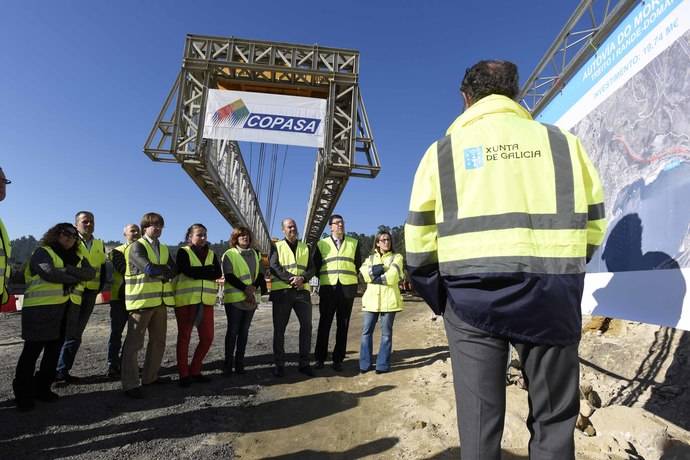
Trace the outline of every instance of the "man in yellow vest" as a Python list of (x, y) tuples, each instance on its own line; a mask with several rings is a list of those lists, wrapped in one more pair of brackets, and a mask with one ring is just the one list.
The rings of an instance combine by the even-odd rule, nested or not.
[(109, 258), (113, 266), (113, 279), (111, 289), (110, 311), (111, 329), (108, 344), (107, 364), (108, 368), (106, 376), (115, 379), (120, 377), (120, 370), (122, 334), (127, 323), (128, 316), (125, 304), (125, 296), (124, 275), (126, 271), (126, 259), (125, 254), (129, 246), (140, 238), (140, 230), (138, 225), (132, 223), (125, 225), (123, 233), (125, 239), (125, 243), (113, 249), (109, 254)]
[(145, 361), (141, 375), (141, 383), (145, 385), (168, 382), (170, 380), (157, 377), (165, 349), (167, 326), (167, 314), (166, 307), (175, 307), (174, 294), (171, 281), (175, 275), (176, 267), (167, 247), (159, 241), (164, 225), (163, 217), (159, 214), (151, 212), (144, 215), (141, 221), (141, 230), (143, 237), (131, 244), (125, 253), (126, 262), (125, 281), (125, 305), (129, 315), (127, 333), (122, 352), (121, 372), (122, 386), (126, 396), (137, 399), (144, 397), (140, 384), (138, 353), (143, 346), (147, 330), (149, 335)]
[(85, 283), (85, 287), (82, 297), (82, 302), (78, 310), (72, 310), (78, 313), (78, 318), (74, 321), (67, 321), (68, 326), (65, 332), (65, 337), (57, 367), (56, 380), (69, 383), (79, 379), (69, 374), (81, 343), (83, 333), (93, 310), (98, 292), (102, 290), (105, 279), (105, 264), (106, 258), (104, 244), (102, 240), (94, 238), (93, 233), (95, 229), (95, 221), (93, 213), (89, 211), (78, 211), (75, 216), (75, 225), (80, 235), (80, 241), (77, 242), (79, 255), (87, 260), (96, 273), (95, 277)]
[(335, 315), (336, 319), (336, 340), (332, 355), (333, 369), (338, 372), (342, 371), (342, 363), (345, 357), (348, 330), (352, 307), (357, 292), (358, 282), (357, 274), (361, 265), (361, 257), (358, 249), (358, 240), (345, 235), (345, 224), (341, 215), (333, 214), (329, 220), (331, 235), (318, 242), (314, 257), (314, 267), (319, 276), (320, 287), (319, 292), (319, 310), (320, 314), (315, 351), (316, 369), (322, 369), (327, 357), (330, 329)]
[(314, 274), (313, 262), (310, 256), (308, 246), (297, 238), (298, 234), (296, 223), (293, 218), (287, 218), (282, 221), (282, 228), (285, 238), (272, 246), (269, 258), (270, 269), (272, 277), (270, 299), (273, 303), (273, 323), (274, 327), (273, 344), (275, 367), (273, 372), (276, 377), (282, 377), (284, 373), (285, 356), (284, 347), (284, 336), (292, 309), (296, 314), (300, 325), (299, 334), (299, 372), (309, 376), (314, 376), (309, 360), (311, 345), (312, 323), (312, 308), (308, 281)]
[[(9, 237), (6, 229), (1, 219), (0, 220), (0, 305), (5, 304), (9, 298), (7, 288), (10, 272), (9, 260), (11, 256), (11, 249)], [(0, 170), (0, 201), (4, 200), (6, 196), (6, 186), (12, 182), (7, 179), (1, 167)]]
[(529, 459), (574, 459), (574, 429), (579, 410), (579, 372), (578, 349), (581, 327), (581, 305), (585, 266), (603, 240), (605, 228), (603, 192), (598, 175), (578, 138), (554, 126), (537, 123), (515, 100), (518, 94), (518, 68), (508, 61), (481, 61), (466, 71), (461, 87), (466, 110), (451, 124), (446, 136), (431, 145), (423, 157), (415, 175), (405, 233), (408, 269), (415, 288), (437, 314), (443, 314), (451, 354), (462, 459), (498, 460), (505, 415), (505, 367), (510, 343), (518, 351), (531, 404), (527, 422), (530, 434)]

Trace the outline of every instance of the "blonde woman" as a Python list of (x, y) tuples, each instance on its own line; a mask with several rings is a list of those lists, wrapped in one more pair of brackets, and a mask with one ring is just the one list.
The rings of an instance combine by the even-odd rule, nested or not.
[(372, 338), (374, 329), (379, 319), (381, 323), (381, 340), (375, 366), (376, 374), (388, 372), (390, 368), (390, 358), (392, 347), (392, 329), (396, 313), (403, 310), (403, 304), (398, 284), (402, 277), (403, 269), (403, 255), (394, 252), (392, 236), (389, 231), (384, 230), (377, 233), (372, 254), (362, 264), (360, 271), (367, 285), (366, 290), (362, 298), (363, 312), (364, 316), (360, 352), (360, 373), (364, 373), (372, 369), (374, 365), (373, 359)]

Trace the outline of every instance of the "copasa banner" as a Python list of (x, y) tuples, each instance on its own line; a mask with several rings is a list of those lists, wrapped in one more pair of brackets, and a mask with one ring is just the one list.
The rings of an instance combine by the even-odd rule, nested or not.
[(204, 138), (303, 146), (320, 148), (324, 146), (324, 136), (326, 109), (326, 100), (314, 98), (236, 91), (210, 89), (208, 93), (204, 129)]

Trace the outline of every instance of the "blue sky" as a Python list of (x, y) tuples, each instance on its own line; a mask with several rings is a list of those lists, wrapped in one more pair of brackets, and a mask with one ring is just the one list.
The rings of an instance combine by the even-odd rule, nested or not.
[[(162, 240), (177, 244), (190, 224), (201, 221), (208, 227), (210, 241), (227, 239), (231, 228), (178, 165), (152, 162), (142, 151), (145, 140), (180, 68), (186, 34), (214, 35), (358, 49), (361, 53), (360, 72), (361, 87), (383, 168), (376, 180), (351, 178), (335, 210), (345, 217), (347, 230), (372, 234), (380, 224), (394, 226), (404, 223), (414, 171), (426, 147), (441, 135), (463, 108), (458, 89), (465, 68), (482, 58), (501, 58), (516, 61), (525, 80), (577, 5), (578, 0), (513, 2), (508, 0), (478, 2), (369, 0), (345, 2), (116, 1), (4, 2), (0, 19), (0, 166), (12, 181), (0, 211), (12, 239), (29, 233), (38, 237), (55, 222), (71, 221), (76, 210), (91, 209), (96, 215), (96, 236), (105, 239), (119, 239), (124, 223), (137, 222), (145, 211), (158, 211), (167, 219)], [(280, 236), (279, 218), (293, 216), (302, 230), (316, 151), (289, 147), (273, 235)], [(259, 147), (254, 145), (254, 162)]]

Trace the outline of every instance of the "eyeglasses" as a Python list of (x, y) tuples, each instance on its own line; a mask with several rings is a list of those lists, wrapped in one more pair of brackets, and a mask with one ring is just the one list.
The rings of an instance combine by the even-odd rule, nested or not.
[(4, 183), (4, 184), (8, 185), (12, 183), (12, 181), (5, 178), (3, 179), (1, 179), (0, 182)]
[(344, 225), (344, 221), (335, 221), (331, 223), (331, 225), (335, 225), (340, 226)]

